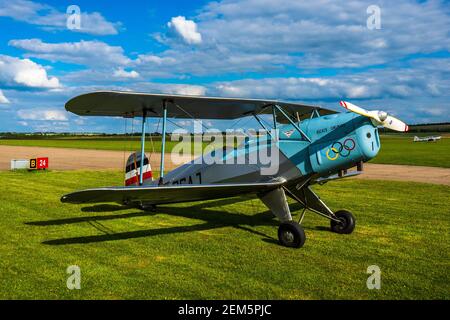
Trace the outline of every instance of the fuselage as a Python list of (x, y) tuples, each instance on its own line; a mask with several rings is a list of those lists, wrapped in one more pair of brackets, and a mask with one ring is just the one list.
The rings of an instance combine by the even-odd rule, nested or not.
[[(281, 177), (289, 181), (300, 181), (307, 178), (327, 177), (338, 172), (352, 167), (359, 162), (365, 162), (376, 156), (380, 148), (380, 141), (377, 129), (368, 118), (352, 113), (339, 113), (303, 120), (298, 126), (312, 142), (307, 141), (295, 127), (291, 124), (278, 125), (276, 132), (246, 139), (238, 148), (230, 148), (225, 151), (221, 149), (204, 155), (169, 172), (164, 178), (164, 184), (172, 185), (181, 184), (205, 184), (233, 182), (260, 182), (270, 180), (276, 177)], [(211, 163), (212, 158), (219, 160)]]

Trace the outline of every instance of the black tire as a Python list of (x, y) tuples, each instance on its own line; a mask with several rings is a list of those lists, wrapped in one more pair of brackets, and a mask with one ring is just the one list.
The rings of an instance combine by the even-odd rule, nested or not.
[(145, 211), (153, 212), (156, 211), (156, 205), (152, 204), (146, 204), (140, 203), (138, 206), (139, 209)]
[(355, 219), (351, 212), (344, 210), (340, 210), (335, 213), (336, 219), (337, 217), (340, 221), (341, 222), (337, 222), (333, 220), (331, 220), (331, 230), (339, 234), (351, 234), (353, 231), (355, 227), (356, 223)]
[(288, 247), (299, 248), (303, 246), (305, 242), (306, 238), (303, 228), (295, 221), (288, 221), (290, 222), (285, 222), (280, 225), (278, 229), (278, 235), (279, 243), (284, 246)]

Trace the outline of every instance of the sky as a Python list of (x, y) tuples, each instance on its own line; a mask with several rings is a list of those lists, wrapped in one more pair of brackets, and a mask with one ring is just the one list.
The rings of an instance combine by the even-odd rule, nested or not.
[[(0, 131), (28, 132), (43, 131), (124, 133), (124, 119), (97, 117), (80, 117), (64, 111), (64, 103), (76, 95), (97, 90), (130, 90), (143, 92), (272, 99), (307, 103), (338, 110), (340, 100), (345, 100), (366, 108), (386, 111), (410, 123), (450, 122), (450, 1), (414, 1), (408, 0), (386, 1), (323, 0), (307, 1), (295, 0), (145, 1), (77, 0), (63, 1), (0, 0)], [(206, 125), (222, 129), (232, 126), (231, 122), (209, 121)], [(189, 125), (183, 120), (173, 120), (168, 129)], [(150, 130), (158, 130), (158, 122), (153, 118)]]

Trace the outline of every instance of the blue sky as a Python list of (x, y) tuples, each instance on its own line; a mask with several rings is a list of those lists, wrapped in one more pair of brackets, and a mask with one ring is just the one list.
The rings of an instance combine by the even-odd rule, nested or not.
[[(305, 102), (339, 110), (339, 100), (347, 100), (367, 108), (386, 110), (411, 124), (417, 123), (450, 121), (450, 4), (445, 1), (355, 1), (317, 0), (313, 2), (296, 0), (156, 1), (58, 1), (0, 0), (0, 124), (0, 131), (32, 132), (36, 131), (123, 132), (124, 120), (104, 118), (78, 117), (64, 111), (64, 103), (75, 95), (95, 90), (110, 89), (253, 98), (263, 98)], [(80, 29), (67, 29), (67, 7), (76, 4), (81, 10)], [(372, 16), (371, 5), (379, 7), (379, 20), (370, 20)], [(207, 124), (224, 128), (231, 123), (212, 123)], [(370, 26), (379, 21), (379, 28), (368, 28), (368, 18)]]

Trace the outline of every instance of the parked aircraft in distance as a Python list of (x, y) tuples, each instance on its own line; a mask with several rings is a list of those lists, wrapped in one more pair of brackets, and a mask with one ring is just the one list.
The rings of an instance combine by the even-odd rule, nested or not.
[(439, 140), (441, 140), (441, 136), (432, 136), (422, 137), (414, 136), (413, 142), (435, 142)]

